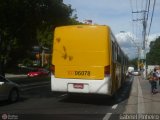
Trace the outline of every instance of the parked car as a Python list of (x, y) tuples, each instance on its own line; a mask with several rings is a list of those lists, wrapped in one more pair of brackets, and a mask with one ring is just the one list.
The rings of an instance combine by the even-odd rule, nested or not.
[(8, 80), (2, 76), (0, 74), (0, 100), (8, 100), (10, 102), (15, 102), (19, 100), (20, 94), (20, 89), (19, 85), (9, 80)]
[(49, 75), (49, 71), (48, 70), (39, 68), (40, 69), (37, 69), (28, 73), (27, 76), (30, 77), (42, 76), (46, 76)]

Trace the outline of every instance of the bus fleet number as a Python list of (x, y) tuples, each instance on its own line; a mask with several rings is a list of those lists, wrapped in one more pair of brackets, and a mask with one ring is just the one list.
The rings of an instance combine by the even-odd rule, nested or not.
[(90, 71), (75, 71), (75, 75), (78, 76), (90, 76)]

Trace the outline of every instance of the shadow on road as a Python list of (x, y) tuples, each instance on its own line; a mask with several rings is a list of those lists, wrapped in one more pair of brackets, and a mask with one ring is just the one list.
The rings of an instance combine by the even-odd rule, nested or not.
[(88, 95), (80, 94), (68, 94), (67, 97), (64, 98), (59, 101), (62, 102), (67, 102), (74, 103), (89, 104), (100, 105), (111, 106), (115, 104), (118, 104), (126, 100), (128, 100), (130, 94), (133, 78), (132, 76), (131, 78), (127, 80), (119, 90), (118, 90), (116, 94), (111, 97), (112, 96), (104, 96), (100, 95), (86, 94)]
[(28, 98), (22, 97), (16, 102), (12, 102), (14, 103), (9, 102), (8, 100), (0, 101), (0, 106), (5, 106), (18, 103), (23, 102), (27, 100), (28, 100)]
[(93, 95), (88, 95), (90, 94), (86, 95), (76, 95), (73, 94), (69, 95), (65, 98), (59, 101), (62, 102), (67, 102), (76, 103), (87, 104), (102, 105), (112, 106), (114, 103), (114, 101), (112, 97), (108, 96)]

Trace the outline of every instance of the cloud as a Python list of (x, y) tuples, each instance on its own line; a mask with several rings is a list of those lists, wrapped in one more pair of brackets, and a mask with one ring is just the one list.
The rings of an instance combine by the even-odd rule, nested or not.
[[(136, 44), (142, 48), (143, 39), (142, 36), (142, 26), (143, 28), (142, 22), (137, 23), (139, 28), (137, 28), (137, 26), (132, 27), (133, 23), (132, 19), (138, 19), (137, 18), (137, 14), (134, 14), (134, 18), (132, 18), (133, 13), (132, 15), (131, 5), (129, 0), (63, 0), (65, 4), (71, 4), (73, 9), (76, 9), (75, 15), (76, 13), (78, 17), (78, 20), (82, 22), (84, 20), (89, 19), (93, 21), (93, 23), (95, 23), (101, 25), (106, 25), (110, 26), (110, 27), (117, 38), (118, 41), (124, 52), (131, 58), (137, 57), (137, 53), (138, 51), (136, 46), (133, 41), (134, 40)], [(160, 28), (159, 30), (160, 22), (160, 13), (159, 15), (160, 7), (160, 0), (157, 0), (156, 3), (153, 20), (152, 23), (150, 34), (148, 38), (147, 46), (147, 50), (149, 50), (149, 46), (150, 42), (151, 41), (155, 40), (159, 35), (160, 37)], [(139, 10), (143, 9), (142, 8), (142, 4), (141, 6), (142, 0), (138, 1), (131, 0), (133, 3), (133, 11), (137, 11), (136, 4)], [(153, 1), (151, 1), (151, 6), (149, 14), (148, 22), (147, 27), (147, 33), (148, 35), (148, 30), (150, 23), (152, 12), (153, 5)], [(141, 13), (139, 16), (138, 14), (138, 18), (141, 19), (142, 15)], [(123, 33), (118, 33), (121, 31), (125, 31), (127, 32)], [(143, 8), (145, 7), (145, 2), (143, 2), (144, 3)], [(132, 32), (134, 33), (129, 32), (126, 31), (133, 31)], [(134, 29), (136, 30), (134, 32), (133, 28)], [(138, 34), (136, 35), (133, 34)]]
[(138, 50), (136, 44), (135, 46), (135, 42), (133, 42), (134, 35), (132, 33), (128, 32), (121, 32), (117, 34), (116, 33), (116, 37), (118, 42), (125, 54), (127, 54), (129, 58), (132, 58), (130, 59), (137, 57), (137, 52)]
[[(136, 57), (138, 57), (138, 47), (141, 48), (142, 48), (142, 42), (143, 42), (142, 40), (140, 41), (137, 37), (130, 32), (122, 32), (117, 34), (116, 33), (116, 37), (118, 42), (122, 49), (125, 53), (126, 54), (127, 54), (130, 59), (132, 59)], [(147, 39), (147, 44), (146, 48), (147, 52), (148, 52), (150, 48), (149, 47), (151, 41), (155, 41), (158, 36), (160, 36), (160, 34), (152, 34), (147, 38), (148, 40)], [(141, 43), (141, 44), (137, 44), (139, 43), (139, 40)]]
[(149, 44), (151, 41), (157, 40), (155, 39), (158, 38), (160, 35), (160, 33), (156, 33), (158, 34), (154, 34), (150, 35), (147, 39), (149, 40), (147, 40)]
[(117, 41), (119, 42), (120, 46), (127, 47), (132, 47), (133, 46), (130, 39), (131, 37), (129, 32), (124, 32), (126, 33), (120, 33), (116, 35)]
[(149, 47), (151, 41), (155, 41), (160, 35), (160, 33), (156, 33), (158, 34), (151, 34), (147, 39), (147, 50), (148, 52), (150, 48)]

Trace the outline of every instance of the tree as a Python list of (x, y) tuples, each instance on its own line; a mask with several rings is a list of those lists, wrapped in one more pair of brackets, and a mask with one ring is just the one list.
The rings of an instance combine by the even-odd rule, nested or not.
[(138, 62), (138, 58), (133, 58), (135, 59), (129, 60), (129, 66), (131, 66), (135, 68), (135, 69), (139, 69), (137, 68)]
[(146, 57), (148, 66), (149, 65), (160, 65), (160, 38), (159, 36), (156, 40), (151, 42), (150, 45), (150, 50), (147, 54)]
[[(53, 31), (56, 26), (64, 25), (68, 23), (72, 14), (73, 10), (70, 5), (65, 5), (62, 0), (0, 0), (0, 74), (4, 75), (4, 64), (9, 60), (10, 60), (10, 64), (15, 65), (18, 60), (26, 57), (28, 53), (30, 53), (31, 50), (33, 45), (38, 44), (37, 39), (37, 33), (39, 36), (39, 38), (43, 38), (47, 36), (46, 40), (51, 38), (51, 32), (49, 31)], [(47, 40), (46, 42), (41, 42), (48, 46)]]

